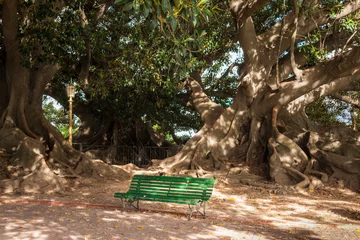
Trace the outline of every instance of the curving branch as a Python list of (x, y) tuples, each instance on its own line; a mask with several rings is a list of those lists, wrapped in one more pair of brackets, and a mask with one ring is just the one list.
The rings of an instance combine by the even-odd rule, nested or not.
[(342, 78), (344, 79), (351, 78), (356, 75), (360, 72), (360, 58), (358, 58), (360, 51), (360, 47), (352, 49), (345, 57), (338, 57), (325, 63), (323, 63), (303, 71), (303, 82), (283, 82), (281, 85), (281, 91), (274, 93), (268, 93), (268, 97), (266, 101), (263, 106), (265, 110), (269, 110), (277, 104), (283, 105), (287, 104), (292, 101), (304, 94), (308, 93), (320, 86), (324, 84), (329, 83), (337, 79)]
[(187, 79), (186, 83), (190, 88), (192, 92), (191, 93), (191, 99), (195, 108), (198, 113), (200, 113), (202, 121), (206, 124), (208, 124), (212, 125), (221, 114), (223, 113), (224, 109), (209, 98), (203, 90), (199, 82), (200, 77), (200, 73), (199, 72), (195, 72), (191, 74), (194, 77)]
[(291, 102), (286, 106), (287, 110), (291, 113), (293, 113), (301, 111), (309, 104), (320, 98), (322, 96), (330, 95), (332, 96), (338, 92), (338, 91), (351, 90), (358, 87), (354, 83), (360, 79), (360, 74), (352, 76), (349, 77), (341, 78), (335, 80), (329, 84), (325, 84), (317, 88), (306, 94), (299, 97)]
[(96, 20), (97, 20), (101, 19), (108, 9), (108, 8), (114, 4), (115, 0), (110, 0), (105, 3), (100, 5), (99, 8), (99, 9), (96, 16)]
[(336, 92), (331, 94), (332, 97), (337, 98), (337, 99), (352, 105), (358, 108), (360, 108), (360, 101), (359, 99), (355, 99), (349, 96), (340, 94), (341, 93)]
[[(277, 52), (278, 52), (279, 44), (278, 40), (273, 36), (280, 36), (281, 31), (284, 30), (284, 38), (282, 42), (281, 49), (281, 53), (288, 49), (291, 44), (291, 36), (293, 32), (293, 23), (295, 17), (293, 11), (287, 15), (266, 32), (258, 36), (259, 45), (266, 46), (268, 51), (264, 52), (264, 59), (267, 59), (267, 64), (272, 65), (276, 63), (278, 57)], [(299, 16), (298, 20), (297, 37), (297, 41), (301, 39), (302, 36), (307, 36), (311, 32), (321, 25), (328, 23), (329, 21), (328, 15), (329, 9), (325, 8), (316, 12), (312, 18), (310, 19), (305, 16)], [(342, 18), (360, 9), (360, 0), (354, 0), (354, 1), (347, 3), (341, 11), (337, 14), (333, 20), (337, 20)], [(285, 20), (285, 24), (281, 23)]]
[[(296, 79), (301, 79), (301, 72), (303, 72), (299, 69), (298, 68), (296, 64), (294, 52), (295, 52), (296, 39), (298, 26), (299, 10), (299, 8), (297, 4), (297, 0), (293, 0), (294, 10), (294, 29), (291, 37), (290, 50), (290, 59), (291, 65), (293, 72), (296, 77)], [(279, 46), (279, 49), (281, 49), (281, 46)]]
[[(90, 24), (95, 24), (101, 19), (112, 4), (114, 4), (115, 0), (110, 0), (103, 4), (100, 4), (100, 6), (96, 6), (91, 2), (87, 4), (84, 8), (79, 7), (79, 10), (81, 22), (82, 26), (84, 27)], [(91, 61), (92, 52), (90, 40), (86, 35), (85, 40), (86, 53), (80, 60), (80, 69), (79, 78), (83, 80), (86, 87), (89, 83), (89, 76)], [(96, 9), (96, 17), (93, 19), (88, 19), (86, 14), (85, 12), (85, 8), (88, 8), (89, 6), (90, 10), (91, 11)]]
[(238, 33), (238, 39), (244, 52), (244, 59), (246, 63), (250, 63), (257, 64), (259, 61), (260, 54), (257, 36), (256, 35), (254, 24), (251, 17), (248, 17), (242, 25), (243, 26), (239, 26)]
[(266, 3), (270, 1), (271, 0), (232, 0), (230, 4), (230, 8), (234, 15), (236, 20), (236, 22), (241, 22), (245, 20), (249, 17), (254, 13), (263, 7)]
[[(320, 42), (313, 43), (314, 45), (321, 44), (324, 50), (328, 52), (339, 49), (346, 44), (347, 40), (348, 40), (344, 35), (343, 33), (335, 33), (337, 34), (332, 34), (327, 36), (322, 43)], [(282, 58), (279, 62), (279, 78), (280, 82), (284, 81), (284, 80), (288, 79), (293, 70), (291, 65), (290, 54), (288, 54)], [(296, 59), (296, 65), (299, 66), (304, 66), (307, 62), (306, 53), (304, 52), (297, 52), (293, 53), (295, 54), (294, 58)], [(272, 83), (275, 82), (276, 77), (277, 76), (273, 73), (269, 78), (268, 82)]]
[(47, 65), (41, 64), (30, 78), (30, 82), (33, 86), (32, 87), (32, 91), (34, 95), (33, 99), (42, 101), (41, 100), (44, 93), (44, 89), (46, 89), (47, 84), (52, 80), (54, 76), (61, 68), (59, 64)]

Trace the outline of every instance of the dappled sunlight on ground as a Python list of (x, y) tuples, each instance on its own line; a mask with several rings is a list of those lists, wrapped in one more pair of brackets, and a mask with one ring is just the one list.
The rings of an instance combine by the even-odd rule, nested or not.
[(352, 230), (345, 227), (341, 228), (325, 228), (322, 226), (314, 226), (310, 228), (307, 226), (299, 225), (291, 227), (285, 225), (281, 227), (275, 225), (271, 223), (264, 224), (252, 222), (227, 221), (212, 219), (193, 219), (189, 221), (183, 216), (168, 214), (136, 212), (124, 212), (117, 210), (106, 210), (99, 208), (84, 208), (44, 205), (39, 204), (1, 204), (2, 213), (0, 216), (0, 238), (3, 239), (175, 239), (295, 239), (339, 239), (339, 233), (346, 237), (345, 239), (356, 239), (357, 235)]
[[(53, 206), (44, 205), (6, 204), (1, 206), (3, 211), (0, 217), (0, 235), (1, 239), (102, 239), (230, 239), (237, 238), (242, 231), (241, 226), (223, 222), (215, 222), (208, 220), (196, 220), (188, 221), (186, 218), (172, 215), (157, 214), (114, 211), (109, 211), (97, 208), (84, 208)], [(243, 236), (257, 236), (244, 231)]]
[[(5, 195), (0, 198), (0, 239), (149, 239), (360, 239), (360, 195), (347, 190), (326, 188), (312, 192), (290, 191), (284, 194), (274, 194), (269, 189), (241, 184), (224, 184), (220, 181), (216, 184), (213, 195), (206, 206), (207, 218), (203, 219), (195, 217), (189, 222), (186, 217), (189, 212), (187, 205), (150, 202), (140, 202), (141, 212), (130, 211), (122, 213), (120, 200), (112, 198), (115, 191), (127, 192), (130, 181), (117, 182), (83, 179), (75, 188), (62, 194), (44, 195)], [(15, 203), (10, 201), (15, 199), (26, 199), (34, 201), (41, 199), (51, 200), (53, 202), (38, 201), (39, 204)]]

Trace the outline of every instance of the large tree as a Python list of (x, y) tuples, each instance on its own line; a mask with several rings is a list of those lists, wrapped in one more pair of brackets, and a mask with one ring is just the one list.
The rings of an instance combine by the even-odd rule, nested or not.
[[(109, 167), (93, 162), (83, 154), (73, 149), (65, 140), (59, 131), (52, 126), (44, 116), (42, 108), (42, 98), (46, 87), (60, 70), (72, 66), (81, 66), (80, 77), (86, 83), (88, 67), (88, 59), (90, 55), (86, 23), (95, 24), (103, 15), (114, 1), (19, 1), (7, 0), (1, 2), (1, 61), (2, 65), (0, 82), (1, 88), (0, 148), (3, 155), (2, 162), (6, 162), (8, 166), (8, 174), (11, 180), (0, 186), (6, 191), (51, 191), (63, 189), (66, 179), (76, 177), (82, 174), (87, 175), (103, 175)], [(122, 169), (111, 169), (112, 173), (120, 177), (124, 176)], [(92, 14), (85, 20), (84, 9), (89, 10)]]
[[(200, 115), (204, 124), (198, 133), (188, 141), (182, 150), (176, 155), (163, 161), (153, 161), (154, 165), (159, 167), (169, 174), (192, 169), (199, 175), (224, 167), (230, 162), (245, 162), (259, 174), (268, 175), (275, 181), (282, 184), (294, 184), (298, 187), (313, 187), (318, 182), (316, 176), (325, 182), (330, 175), (335, 178), (344, 180), (346, 185), (357, 191), (360, 187), (360, 167), (359, 132), (343, 127), (328, 127), (317, 125), (309, 119), (305, 112), (306, 106), (322, 96), (331, 95), (344, 100), (350, 92), (359, 90), (359, 78), (360, 58), (358, 22), (360, 1), (280, 1), (258, 0), (245, 1), (229, 1), (228, 8), (223, 12), (232, 15), (237, 32), (236, 36), (244, 53), (244, 61), (238, 69), (239, 75), (236, 94), (230, 107), (224, 108), (213, 101), (205, 92), (199, 75), (188, 79), (193, 103)], [(355, 106), (357, 101), (347, 101)]]
[[(180, 41), (167, 43), (168, 38), (150, 31), (158, 29), (157, 21), (146, 21), (143, 16), (129, 12), (121, 12), (113, 0), (39, 1), (7, 1), (1, 1), (1, 58), (2, 68), (0, 81), (1, 85), (1, 94), (0, 145), (3, 158), (0, 160), (7, 165), (8, 173), (11, 180), (0, 186), (7, 191), (20, 191), (57, 190), (63, 188), (63, 179), (76, 177), (80, 174), (89, 175), (103, 175), (109, 167), (97, 164), (70, 146), (57, 129), (52, 126), (43, 114), (42, 97), (44, 93), (52, 96), (66, 106), (65, 86), (72, 80), (77, 83), (78, 92), (74, 111), (82, 119), (79, 140), (94, 143), (100, 141), (108, 143), (112, 136), (104, 138), (109, 133), (117, 136), (123, 119), (127, 119), (123, 128), (134, 129), (137, 141), (142, 118), (147, 117), (153, 122), (165, 115), (164, 110), (161, 115), (158, 110), (178, 92), (179, 81), (172, 82), (171, 77), (182, 78), (176, 69), (188, 62), (183, 61), (187, 57), (181, 43), (193, 41), (190, 34), (182, 34)], [(178, 46), (174, 54), (167, 55), (168, 45)], [(117, 175), (121, 171), (116, 167), (107, 172)], [(176, 20), (171, 26), (177, 25)]]
[[(227, 58), (221, 56), (235, 45), (228, 41), (231, 36), (223, 27), (227, 19), (221, 25), (217, 19), (204, 24), (195, 30), (192, 23), (187, 26), (186, 32), (175, 31), (170, 36), (153, 26), (142, 16), (138, 14), (133, 14), (129, 11), (119, 11), (113, 6), (99, 21), (97, 25), (91, 26), (90, 43), (89, 48), (92, 52), (88, 67), (87, 84), (81, 82), (77, 86), (79, 93), (74, 105), (74, 113), (80, 117), (82, 126), (73, 139), (91, 147), (108, 146), (113, 150), (116, 143), (124, 145), (139, 145), (169, 144), (156, 137), (162, 135), (153, 133), (152, 125), (156, 125), (155, 129), (170, 133), (176, 142), (181, 143), (175, 134), (176, 129), (187, 129), (199, 126), (198, 116), (194, 115), (191, 109), (185, 107), (188, 102), (189, 94), (184, 92), (182, 79), (193, 69), (193, 65), (199, 66), (205, 69), (212, 59)], [(51, 95), (60, 102), (63, 106), (67, 105), (64, 90), (69, 79), (75, 79), (80, 73), (80, 66), (74, 70), (71, 66), (67, 69), (63, 69), (47, 87), (45, 93)], [(188, 51), (196, 52), (190, 59), (186, 52)], [(192, 34), (201, 35), (197, 39), (193, 38)], [(117, 153), (110, 151), (112, 155)]]

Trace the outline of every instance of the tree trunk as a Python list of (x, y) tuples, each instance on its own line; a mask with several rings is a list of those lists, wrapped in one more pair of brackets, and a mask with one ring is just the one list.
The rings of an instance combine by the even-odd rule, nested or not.
[[(94, 163), (83, 154), (72, 148), (62, 136), (60, 132), (56, 129), (45, 119), (42, 108), (42, 97), (45, 87), (61, 67), (57, 65), (38, 64), (32, 68), (24, 68), (20, 52), (20, 39), (18, 39), (18, 8), (17, 1), (5, 0), (2, 6), (2, 17), (4, 44), (6, 53), (5, 66), (0, 76), (2, 106), (7, 107), (1, 111), (0, 130), (0, 147), (8, 158), (10, 181), (1, 182), (0, 187), (5, 192), (19, 191), (24, 192), (50, 192), (63, 190), (67, 177), (76, 177), (80, 174), (95, 176), (104, 175), (106, 167)], [(120, 169), (112, 169), (111, 173), (119, 178), (129, 177)], [(2, 77), (6, 75), (6, 83)]]

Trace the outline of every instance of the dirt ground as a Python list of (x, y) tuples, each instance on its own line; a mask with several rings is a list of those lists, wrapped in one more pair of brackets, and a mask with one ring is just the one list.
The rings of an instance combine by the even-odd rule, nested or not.
[(116, 191), (126, 192), (131, 181), (123, 181), (83, 178), (72, 180), (74, 188), (69, 188), (66, 192), (48, 195), (44, 194), (28, 195), (7, 194), (0, 197), (0, 239), (150, 239), (360, 239), (360, 194), (343, 188), (340, 183), (312, 191), (299, 191), (291, 188), (258, 181), (249, 186), (248, 181), (225, 177), (218, 179), (213, 195), (207, 204), (207, 218), (194, 217), (191, 221), (187, 220), (188, 209), (186, 205), (146, 202), (140, 202), (141, 211), (122, 211), (120, 200), (112, 198)]

